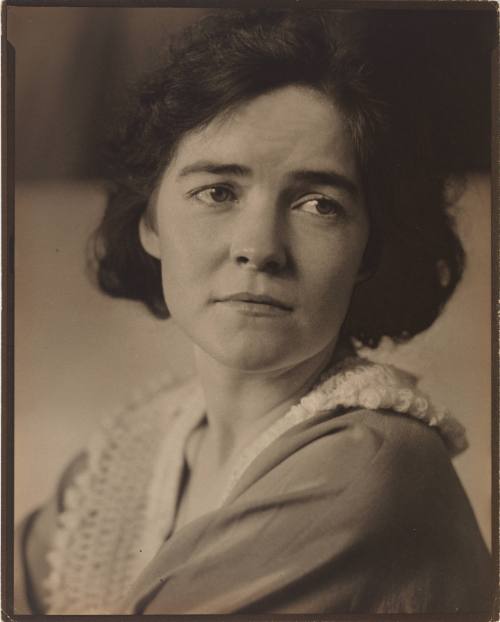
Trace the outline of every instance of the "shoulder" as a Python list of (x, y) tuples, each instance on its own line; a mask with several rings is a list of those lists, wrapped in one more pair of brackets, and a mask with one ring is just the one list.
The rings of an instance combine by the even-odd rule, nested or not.
[[(290, 564), (303, 568), (315, 563), (323, 569), (325, 585), (332, 587), (328, 593), (345, 596), (344, 611), (385, 612), (448, 611), (480, 611), (488, 605), (491, 574), (489, 558), (469, 503), (452, 466), (445, 444), (434, 429), (415, 419), (388, 411), (354, 409), (339, 415), (325, 413), (295, 426), (266, 449), (245, 474), (246, 488), (240, 483), (240, 498), (233, 497), (235, 510), (257, 519), (260, 514), (266, 515), (266, 534), (274, 528), (271, 540), (279, 544), (280, 555), (293, 558)], [(328, 604), (333, 612), (341, 605)]]
[(373, 478), (382, 477), (386, 485), (397, 486), (402, 484), (407, 490), (410, 486), (425, 485), (429, 478), (441, 477), (449, 483), (457, 481), (448, 450), (436, 429), (410, 416), (393, 412), (388, 410), (376, 411), (365, 409), (358, 409), (338, 417), (332, 424), (332, 434), (325, 436), (325, 451), (331, 450), (334, 443), (343, 447), (349, 447), (348, 465), (352, 465), (353, 469), (362, 464), (368, 469)]
[(285, 493), (293, 496), (307, 490), (327, 498), (325, 522), (347, 521), (364, 538), (367, 533), (406, 545), (408, 540), (415, 541), (415, 534), (437, 541), (459, 540), (462, 533), (471, 533), (481, 541), (472, 510), (451, 462), (446, 446), (435, 429), (413, 418), (388, 411), (375, 411), (364, 409), (356, 409), (340, 415), (325, 414), (297, 426), (281, 438), (261, 456), (246, 477), (252, 477), (257, 486), (271, 495)]
[(369, 482), (375, 494), (378, 488), (377, 482), (383, 483), (385, 491), (400, 486), (407, 489), (418, 484), (422, 486), (429, 477), (435, 480), (436, 474), (456, 484), (456, 477), (445, 445), (436, 430), (413, 418), (388, 411), (376, 411), (365, 409), (354, 409), (339, 415), (328, 413), (319, 415), (296, 426), (276, 441), (261, 458), (261, 469), (274, 460), (277, 469), (295, 471), (300, 480), (301, 474), (317, 474), (325, 484), (332, 487), (361, 486), (366, 490)]
[(46, 607), (46, 594), (43, 584), (50, 571), (47, 557), (52, 545), (57, 528), (59, 514), (63, 511), (66, 490), (72, 486), (75, 479), (87, 468), (87, 457), (85, 453), (81, 453), (67, 466), (61, 477), (55, 493), (48, 502), (23, 520), (16, 530), (17, 534), (15, 546), (16, 563), (15, 600), (19, 603), (23, 593), (25, 601), (22, 605), (17, 605), (18, 613), (41, 613)]
[[(451, 461), (447, 447), (435, 429), (411, 417), (387, 411), (376, 411), (358, 409), (327, 421), (317, 423), (323, 427), (321, 434), (304, 448), (300, 460), (302, 469), (306, 464), (316, 473), (322, 472), (326, 490), (330, 491), (332, 515), (350, 516), (360, 533), (370, 534), (385, 543), (385, 552), (399, 558), (403, 549), (407, 558), (421, 559), (424, 551), (427, 561), (440, 555), (439, 565), (445, 566), (447, 559), (457, 561), (460, 556), (462, 564), (468, 559), (470, 565), (487, 555), (471, 506)], [(296, 470), (291, 459), (290, 467)]]
[[(446, 608), (476, 606), (484, 608), (489, 599), (488, 592), (492, 577), (489, 556), (469, 502), (451, 462), (446, 446), (434, 429), (412, 418), (387, 411), (358, 409), (336, 417), (326, 417), (295, 431), (297, 444), (301, 434), (310, 439), (276, 467), (276, 481), (287, 481), (291, 496), (302, 495), (302, 499), (321, 499), (321, 513), (315, 520), (320, 522), (324, 547), (337, 550), (367, 573), (366, 580), (378, 572), (398, 588), (392, 590), (390, 598), (399, 599), (398, 594), (412, 593), (408, 607), (434, 606)], [(380, 605), (390, 610), (393, 605), (388, 602)], [(305, 514), (307, 524), (313, 512)]]
[(174, 383), (169, 379), (136, 395), (126, 406), (104, 418), (84, 452), (78, 455), (63, 471), (53, 496), (37, 513), (31, 522), (29, 532), (23, 529), (24, 585), (30, 586), (33, 608), (39, 611), (46, 608), (49, 596), (53, 593), (66, 563), (70, 563), (68, 543), (75, 541), (77, 547), (84, 531), (94, 525), (97, 531), (100, 527), (91, 516), (103, 512), (102, 498), (116, 501), (121, 498), (121, 505), (110, 505), (108, 513), (117, 510), (112, 517), (118, 526), (121, 513), (133, 520), (134, 503), (143, 499), (147, 491), (166, 436), (174, 429), (178, 437), (182, 437), (200, 415), (199, 398), (194, 382)]

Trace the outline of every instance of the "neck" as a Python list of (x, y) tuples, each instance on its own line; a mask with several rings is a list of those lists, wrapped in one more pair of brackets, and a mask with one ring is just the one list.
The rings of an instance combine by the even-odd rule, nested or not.
[[(208, 426), (207, 433), (220, 466), (227, 464), (264, 430), (282, 416), (310, 390), (326, 367), (332, 362), (335, 343), (331, 346), (306, 361), (294, 366), (266, 373), (247, 372), (230, 368), (220, 364), (200, 349), (196, 349), (196, 359), (198, 371), (206, 399)], [(335, 359), (340, 355), (336, 353)]]

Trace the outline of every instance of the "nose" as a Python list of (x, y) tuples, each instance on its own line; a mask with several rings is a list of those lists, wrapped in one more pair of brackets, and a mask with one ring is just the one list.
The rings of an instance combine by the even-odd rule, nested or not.
[(287, 264), (287, 255), (285, 241), (285, 225), (279, 217), (276, 209), (269, 209), (250, 210), (245, 214), (240, 214), (234, 230), (231, 245), (231, 259), (244, 269), (273, 273), (281, 272)]

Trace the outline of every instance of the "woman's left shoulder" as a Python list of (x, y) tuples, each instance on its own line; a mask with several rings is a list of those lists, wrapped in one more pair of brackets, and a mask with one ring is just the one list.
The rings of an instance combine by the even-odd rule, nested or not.
[(342, 486), (350, 485), (355, 486), (358, 479), (362, 481), (383, 479), (385, 487), (400, 485), (409, 488), (415, 479), (415, 484), (424, 485), (426, 479), (439, 477), (456, 482), (456, 476), (445, 444), (436, 429), (411, 417), (388, 411), (379, 411), (357, 408), (340, 414), (325, 413), (296, 426), (280, 438), (268, 451), (269, 460), (275, 454), (280, 455), (283, 469), (292, 470), (302, 474), (316, 472), (333, 486), (341, 480)]
[(332, 419), (329, 429), (325, 421), (323, 432), (306, 449), (302, 460), (307, 461), (312, 469), (326, 471), (332, 493), (332, 512), (340, 504), (356, 511), (359, 527), (380, 534), (384, 533), (393, 540), (400, 536), (415, 542), (424, 537), (427, 544), (433, 542), (443, 548), (446, 543), (464, 550), (468, 540), (485, 550), (472, 508), (452, 463), (449, 451), (436, 429), (414, 418), (389, 411), (373, 411), (365, 409), (357, 409)]
[(434, 540), (459, 541), (464, 533), (472, 534), (479, 542), (481, 538), (472, 509), (451, 461), (448, 449), (436, 429), (414, 418), (389, 411), (377, 411), (359, 408), (334, 416), (326, 414), (297, 427), (279, 441), (274, 448), (274, 457), (269, 451), (269, 459), (273, 457), (276, 465), (264, 478), (275, 493), (281, 490), (291, 494), (309, 487), (329, 499), (328, 511), (337, 521), (341, 514), (344, 520), (352, 519), (362, 532), (384, 534), (393, 539), (398, 534), (413, 538), (416, 532)]
[(373, 504), (373, 498), (377, 499), (376, 507), (380, 513), (393, 512), (395, 504), (404, 505), (407, 510), (424, 505), (440, 504), (445, 499), (450, 502), (468, 503), (457, 475), (453, 467), (448, 449), (436, 429), (414, 418), (390, 411), (377, 411), (359, 408), (332, 418), (324, 417), (311, 426), (310, 433), (314, 430), (316, 434), (307, 445), (303, 446), (301, 458), (297, 453), (296, 459), (309, 465), (309, 469), (321, 471), (328, 474), (332, 487), (346, 489), (361, 490), (367, 505)]
[[(357, 550), (376, 550), (396, 568), (422, 576), (431, 583), (435, 591), (441, 580), (449, 582), (441, 586), (444, 593), (456, 586), (456, 592), (462, 591), (469, 602), (487, 603), (492, 575), (489, 556), (469, 501), (451, 461), (448, 449), (436, 429), (411, 417), (389, 411), (376, 411), (357, 409), (331, 419), (329, 428), (326, 421), (317, 425), (325, 427), (314, 441), (303, 448), (302, 465), (309, 464), (311, 478), (323, 478), (322, 492), (329, 501), (326, 505), (325, 525), (345, 525)], [(290, 466), (299, 475), (291, 459)]]
[(493, 576), (489, 557), (467, 498), (453, 467), (445, 444), (435, 428), (412, 417), (391, 411), (354, 408), (348, 411), (319, 414), (291, 428), (264, 451), (240, 481), (240, 499), (235, 491), (233, 511), (257, 522), (261, 515), (271, 541), (288, 566), (300, 568), (312, 575), (323, 572), (326, 589), (321, 606), (325, 611), (400, 612), (475, 612), (488, 610)]
[(454, 475), (450, 452), (437, 428), (410, 416), (388, 410), (375, 411), (367, 409), (357, 409), (340, 417), (335, 425), (344, 427), (349, 436), (370, 439), (376, 449), (370, 459), (371, 468), (380, 469), (396, 481), (402, 479), (408, 484), (414, 476), (420, 480), (429, 475), (435, 475), (437, 470), (448, 476)]

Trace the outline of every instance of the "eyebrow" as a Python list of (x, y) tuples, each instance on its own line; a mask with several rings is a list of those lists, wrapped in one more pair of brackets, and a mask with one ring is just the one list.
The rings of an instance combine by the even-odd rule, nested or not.
[[(314, 184), (325, 185), (345, 190), (355, 198), (358, 193), (358, 187), (356, 183), (348, 177), (335, 171), (319, 171), (306, 169), (293, 171), (289, 173), (288, 177), (297, 182), (304, 182)], [(178, 176), (183, 177), (193, 174), (200, 173), (208, 173), (217, 175), (252, 176), (252, 170), (246, 166), (234, 163), (219, 163), (208, 161), (198, 161), (181, 169)]]
[(294, 180), (314, 184), (331, 186), (345, 190), (354, 197), (356, 197), (358, 193), (358, 187), (356, 183), (348, 177), (340, 173), (332, 171), (299, 170), (291, 173), (290, 175)]
[(230, 163), (226, 164), (221, 164), (208, 161), (198, 161), (181, 169), (178, 175), (180, 177), (184, 177), (191, 174), (202, 173), (208, 173), (220, 175), (251, 176), (251, 168), (242, 165)]

